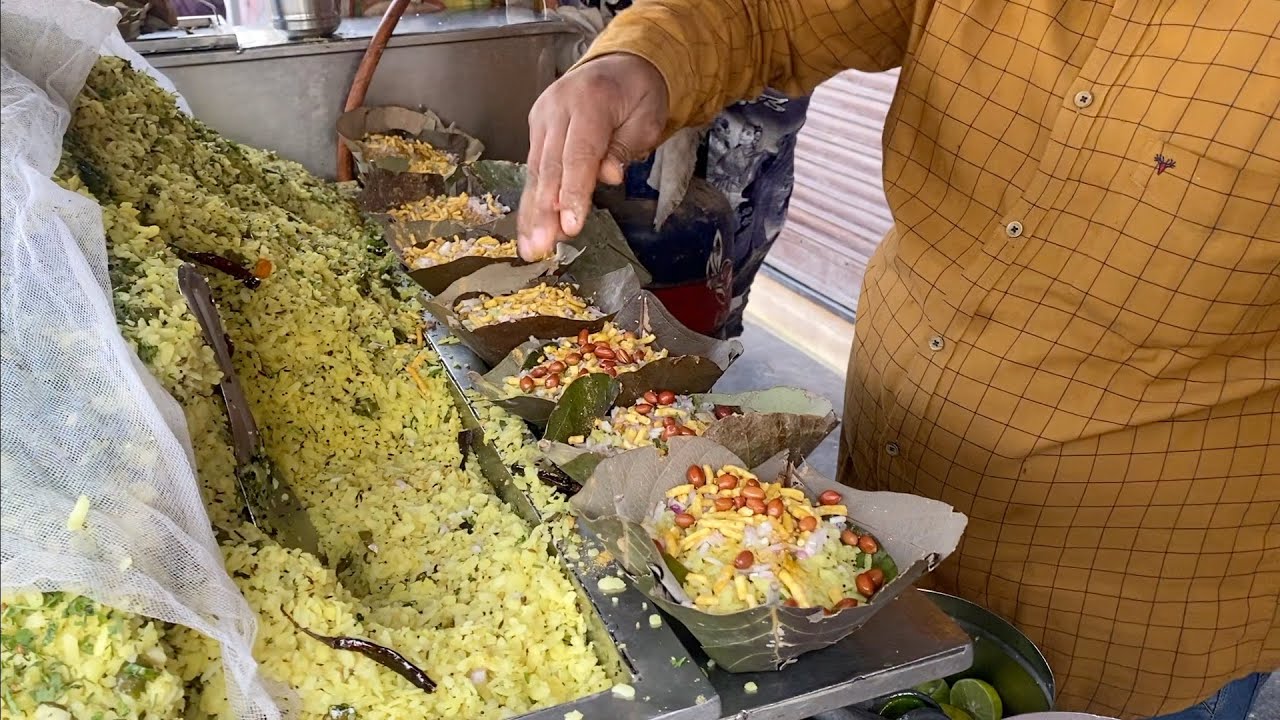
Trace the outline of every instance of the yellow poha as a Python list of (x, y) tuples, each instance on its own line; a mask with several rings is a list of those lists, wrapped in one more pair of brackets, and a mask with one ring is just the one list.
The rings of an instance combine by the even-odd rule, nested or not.
[[(263, 675), (295, 693), (304, 718), (322, 718), (349, 708), (362, 719), (417, 717), (501, 717), (573, 699), (610, 686), (590, 644), (572, 585), (545, 548), (552, 528), (529, 525), (498, 500), (472, 463), (464, 471), (456, 437), (461, 427), (437, 358), (419, 346), (421, 309), (410, 286), (383, 252), (380, 237), (333, 187), (308, 176), (299, 166), (225, 140), (177, 111), (173, 98), (117, 58), (103, 58), (94, 68), (74, 114), (59, 175), (66, 186), (97, 198), (104, 209), (111, 278), (121, 331), (144, 362), (183, 406), (211, 519), (220, 530), (226, 567), (261, 620), (255, 652)], [(177, 250), (217, 253), (241, 265), (265, 257), (275, 269), (255, 290), (208, 271), (251, 405), (269, 452), (308, 506), (329, 558), (354, 558), (334, 572), (310, 556), (280, 547), (241, 519), (224, 411), (213, 387), (221, 377), (176, 286)], [(185, 628), (172, 628), (167, 639), (176, 653), (172, 668), (189, 686), (186, 711), (192, 717), (231, 718), (216, 644)], [(283, 618), (281, 607), (317, 633), (359, 635), (399, 650), (429, 673), (440, 686), (428, 695), (364, 656), (335, 651), (299, 633)]]

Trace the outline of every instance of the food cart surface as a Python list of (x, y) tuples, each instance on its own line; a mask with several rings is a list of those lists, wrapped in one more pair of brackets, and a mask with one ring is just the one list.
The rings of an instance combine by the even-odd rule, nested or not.
[[(636, 698), (627, 700), (605, 693), (533, 713), (524, 717), (551, 720), (561, 718), (566, 709), (579, 709), (586, 718), (606, 717), (612, 720), (715, 717), (739, 720), (801, 720), (818, 713), (851, 705), (966, 669), (972, 662), (972, 642), (961, 628), (921, 593), (909, 590), (884, 609), (873, 620), (836, 645), (806, 655), (779, 672), (729, 673), (709, 665), (696, 642), (678, 624), (664, 616), (661, 627), (653, 628), (648, 619), (655, 611), (638, 591), (630, 587), (618, 596), (607, 596), (598, 589), (597, 580), (604, 574), (621, 573), (615, 564), (605, 569), (563, 560), (580, 591), (603, 623), (594, 639), (605, 655), (615, 655), (613, 666), (629, 668), (633, 679), (624, 681), (636, 688)], [(480, 426), (465, 394), (472, 384), (468, 371), (485, 369), (484, 363), (466, 347), (446, 341), (449, 332), (438, 324), (425, 333), (449, 374), (455, 399), (463, 410), (464, 424)], [(512, 482), (495, 451), (481, 440), (476, 449), (487, 476), (501, 496), (532, 520), (538, 515), (532, 503)], [(694, 704), (678, 707), (692, 696)]]

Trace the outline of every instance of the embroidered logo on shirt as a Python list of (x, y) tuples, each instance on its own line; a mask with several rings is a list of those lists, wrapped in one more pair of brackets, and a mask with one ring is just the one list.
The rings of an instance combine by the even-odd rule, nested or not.
[(1168, 158), (1161, 154), (1157, 154), (1154, 159), (1155, 163), (1155, 170), (1157, 175), (1162, 174), (1167, 170), (1176, 167), (1176, 163), (1174, 159), (1170, 157)]

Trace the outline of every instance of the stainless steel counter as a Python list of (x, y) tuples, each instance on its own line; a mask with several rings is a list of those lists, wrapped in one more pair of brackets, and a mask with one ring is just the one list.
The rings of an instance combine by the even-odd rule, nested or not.
[[(234, 28), (240, 49), (195, 50), (147, 55), (148, 61), (170, 78), (189, 103), (195, 115), (227, 137), (257, 147), (270, 149), (301, 163), (318, 176), (333, 178), (336, 172), (336, 136), (334, 131), (357, 67), (378, 23), (376, 19), (346, 19), (333, 39), (290, 41), (273, 28)], [(366, 105), (426, 106), (480, 138), (487, 146), (486, 156), (495, 159), (524, 160), (528, 143), (526, 116), (537, 96), (555, 77), (555, 38), (566, 30), (563, 24), (532, 10), (506, 10), (450, 12), (404, 18), (389, 42), (367, 94)]]
[[(568, 709), (580, 710), (586, 718), (690, 720), (802, 720), (823, 712), (859, 703), (930, 680), (962, 671), (973, 662), (970, 637), (922, 593), (912, 590), (904, 593), (870, 623), (836, 645), (804, 656), (779, 672), (732, 674), (708, 666), (698, 644), (670, 616), (657, 628), (650, 628), (648, 617), (658, 612), (631, 586), (615, 600), (601, 593), (596, 583), (604, 574), (619, 574), (619, 568), (571, 558), (561, 553), (562, 562), (580, 591), (580, 605), (590, 620), (591, 638), (615, 681), (635, 686), (636, 700), (623, 700), (606, 693), (523, 716), (520, 720), (560, 720)], [(463, 346), (443, 343), (449, 332), (433, 322), (426, 336), (444, 363), (465, 424), (477, 432), (480, 425), (464, 394), (471, 386), (468, 370), (486, 370), (482, 361)], [(514, 482), (495, 450), (482, 439), (474, 445), (486, 475), (503, 498), (530, 521), (541, 520), (538, 511)], [(580, 528), (587, 546), (600, 547), (597, 541)], [(747, 682), (755, 683), (755, 692), (747, 692)]]

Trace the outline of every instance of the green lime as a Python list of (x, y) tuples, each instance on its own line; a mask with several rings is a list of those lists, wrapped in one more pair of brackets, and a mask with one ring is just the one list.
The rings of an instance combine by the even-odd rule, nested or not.
[(948, 703), (940, 701), (939, 703), (940, 707), (950, 720), (973, 720), (972, 716), (964, 710)]
[(957, 680), (951, 688), (949, 698), (950, 704), (966, 712), (975, 720), (1002, 720), (1002, 702), (1000, 696), (992, 686), (984, 681), (972, 678)]
[(878, 711), (878, 715), (887, 720), (896, 720), (908, 712), (915, 709), (921, 708), (926, 706), (925, 701), (921, 698), (906, 694), (893, 696), (883, 704)]
[(915, 686), (913, 689), (930, 697), (940, 704), (949, 703), (950, 691), (949, 686), (945, 679), (937, 679)]

